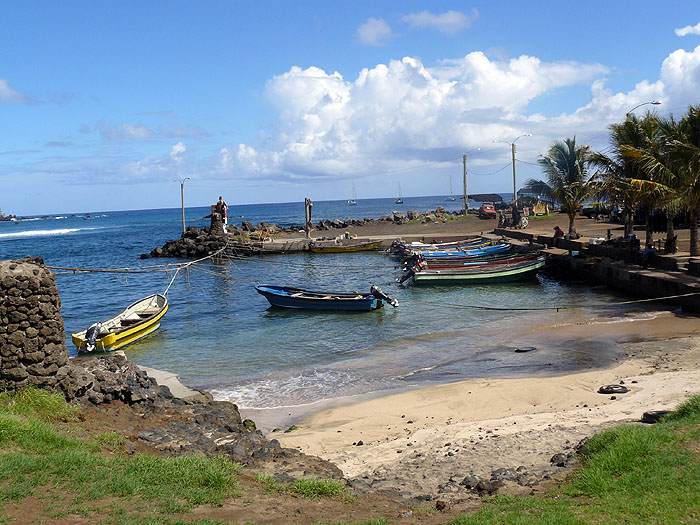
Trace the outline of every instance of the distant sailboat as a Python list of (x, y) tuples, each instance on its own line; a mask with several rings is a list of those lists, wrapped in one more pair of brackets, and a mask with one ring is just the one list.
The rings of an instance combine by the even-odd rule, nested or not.
[(454, 197), (452, 183), (452, 179), (450, 176), (450, 197), (449, 195), (446, 199), (446, 201), (456, 201), (456, 198)]
[(396, 204), (403, 204), (402, 192), (401, 189), (400, 182), (398, 182), (398, 192), (399, 196), (395, 201)]
[(352, 191), (353, 195), (351, 200), (350, 198), (347, 202), (348, 202), (348, 205), (357, 205), (356, 195), (356, 191), (354, 182), (353, 180), (352, 187)]

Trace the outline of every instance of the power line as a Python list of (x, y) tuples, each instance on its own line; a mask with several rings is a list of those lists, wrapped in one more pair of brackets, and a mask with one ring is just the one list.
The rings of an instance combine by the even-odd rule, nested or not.
[(510, 161), (501, 168), (495, 171), (488, 173), (482, 173), (474, 172), (470, 170), (468, 175), (485, 176), (492, 175), (500, 172), (512, 165), (512, 164)]

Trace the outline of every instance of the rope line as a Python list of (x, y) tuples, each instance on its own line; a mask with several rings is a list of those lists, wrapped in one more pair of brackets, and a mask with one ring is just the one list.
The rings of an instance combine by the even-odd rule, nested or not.
[(616, 307), (622, 305), (626, 305), (649, 302), (660, 301), (697, 295), (699, 296), (700, 292), (694, 292), (690, 293), (661, 297), (606, 303), (579, 305), (566, 305), (538, 307), (496, 307), (480, 305), (464, 305), (452, 303), (438, 303), (422, 302), (422, 304), (430, 306), (437, 306), (458, 309), (471, 309), (501, 311), (536, 311), (559, 310), (583, 308), (595, 308)]
[(175, 279), (182, 268), (178, 268), (170, 281), (163, 294), (163, 295), (167, 295), (168, 292)]
[(154, 265), (139, 267), (124, 267), (108, 269), (83, 268), (73, 267), (67, 267), (47, 265), (47, 268), (58, 270), (65, 270), (60, 274), (71, 273), (149, 273), (168, 272), (175, 269), (179, 271), (180, 269), (185, 268), (193, 264), (201, 262), (215, 257), (226, 250), (228, 246), (228, 240), (225, 246), (211, 254), (196, 260), (183, 263), (170, 263), (158, 265)]

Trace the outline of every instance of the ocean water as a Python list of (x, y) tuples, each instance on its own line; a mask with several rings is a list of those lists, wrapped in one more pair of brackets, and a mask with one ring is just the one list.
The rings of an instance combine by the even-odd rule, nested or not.
[[(124, 348), (129, 358), (139, 364), (178, 373), (186, 384), (212, 391), (218, 399), (230, 399), (245, 409), (301, 406), (328, 399), (475, 377), (510, 377), (561, 372), (608, 365), (621, 356), (621, 349), (613, 342), (597, 336), (583, 342), (543, 341), (528, 330), (532, 327), (592, 321), (593, 332), (604, 323), (634, 320), (654, 315), (653, 306), (615, 306), (621, 299), (602, 290), (574, 284), (561, 284), (542, 275), (530, 282), (464, 287), (401, 287), (394, 282), (398, 274), (397, 262), (382, 253), (304, 254), (252, 257), (242, 261), (207, 262), (177, 276), (168, 293), (170, 308), (158, 331)], [(180, 261), (173, 259), (139, 260), (139, 255), (181, 235), (181, 209), (117, 212), (95, 212), (0, 223), (0, 259), (16, 259), (28, 254), (43, 257), (46, 265), (101, 269), (150, 266)], [(84, 273), (56, 270), (68, 344), (74, 353), (69, 334), (109, 317), (141, 297), (166, 290), (174, 271), (134, 274)], [(252, 287), (257, 282), (321, 289), (366, 290), (374, 283), (400, 302), (400, 307), (360, 313), (305, 312), (274, 309)], [(444, 197), (406, 198), (402, 206), (389, 199), (362, 200), (354, 207), (343, 201), (314, 203), (314, 219), (378, 217), (397, 209), (430, 210), (440, 205), (457, 210), (460, 201), (446, 202)], [(233, 206), (228, 210), (234, 221), (270, 221), (284, 226), (303, 222), (303, 203)], [(187, 225), (208, 226), (207, 208), (187, 208)], [(514, 347), (533, 345), (539, 350), (525, 354), (515, 353)], [(556, 311), (535, 309), (547, 306), (576, 306)]]

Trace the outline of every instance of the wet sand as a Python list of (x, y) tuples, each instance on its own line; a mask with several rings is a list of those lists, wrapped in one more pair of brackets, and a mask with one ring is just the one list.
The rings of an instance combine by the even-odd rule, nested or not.
[[(418, 389), (324, 410), (307, 416), (297, 424), (299, 428), (289, 433), (272, 433), (282, 444), (331, 460), (348, 476), (364, 479), (377, 489), (394, 489), (411, 496), (434, 494), (451, 478), (460, 480), (469, 474), (488, 478), (493, 469), (525, 467), (529, 470), (547, 467), (553, 454), (569, 452), (580, 440), (614, 424), (638, 421), (644, 411), (670, 409), (700, 390), (700, 322), (697, 317), (665, 312), (653, 319), (601, 324), (579, 323), (531, 329), (531, 336), (543, 342), (581, 344), (603, 329), (606, 338), (625, 349), (618, 362), (607, 368), (554, 376), (504, 379), (481, 378)], [(596, 393), (600, 386), (622, 382), (630, 388), (630, 392), (613, 396)]]

